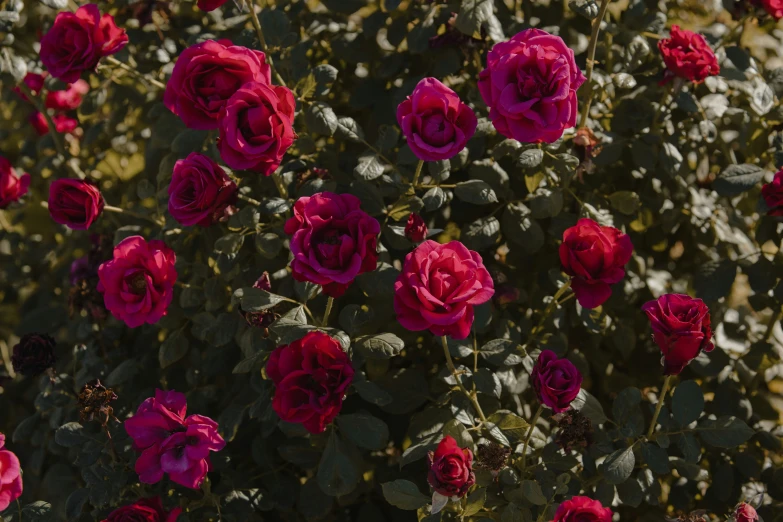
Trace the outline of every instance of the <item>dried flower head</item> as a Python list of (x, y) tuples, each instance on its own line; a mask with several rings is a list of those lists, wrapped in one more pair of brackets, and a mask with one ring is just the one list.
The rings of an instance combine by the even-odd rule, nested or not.
[(78, 396), (80, 420), (83, 422), (92, 421), (96, 419), (104, 426), (108, 423), (109, 419), (113, 418), (113, 407), (109, 404), (118, 398), (111, 388), (106, 388), (99, 380), (95, 380), (88, 383), (83, 386)]
[(554, 416), (558, 424), (559, 429), (555, 439), (556, 443), (566, 451), (583, 449), (590, 445), (592, 441), (593, 428), (590, 419), (577, 410), (570, 409)]
[(497, 472), (504, 468), (511, 453), (511, 449), (491, 441), (490, 442), (478, 445), (476, 459), (476, 465), (482, 468)]

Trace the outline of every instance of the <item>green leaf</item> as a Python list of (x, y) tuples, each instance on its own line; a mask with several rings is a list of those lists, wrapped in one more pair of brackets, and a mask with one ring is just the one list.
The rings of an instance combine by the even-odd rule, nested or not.
[(717, 261), (712, 261), (702, 264), (694, 278), (693, 284), (697, 297), (707, 301), (716, 301), (728, 295), (735, 281), (737, 269), (737, 262), (727, 258)]
[(338, 416), (336, 421), (341, 433), (361, 448), (372, 450), (379, 450), (384, 448), (388, 442), (389, 432), (387, 425), (379, 419), (365, 412), (342, 415)]
[(573, 10), (589, 20), (592, 20), (598, 16), (599, 12), (599, 7), (595, 0), (570, 0), (568, 5)]
[(259, 289), (250, 287), (236, 289), (231, 300), (239, 303), (241, 309), (246, 312), (257, 312), (271, 308), (280, 303), (286, 300), (284, 297)]
[(81, 515), (84, 506), (89, 498), (90, 489), (80, 488), (73, 491), (66, 500), (65, 509), (66, 516), (68, 520), (76, 520)]
[(336, 131), (339, 124), (338, 119), (332, 108), (328, 104), (321, 102), (314, 102), (305, 110), (304, 117), (305, 123), (311, 132), (327, 136), (332, 136)]
[(462, 200), (471, 203), (480, 205), (498, 202), (497, 196), (489, 184), (480, 180), (470, 180), (463, 182), (457, 183), (455, 189), (455, 194)]
[(500, 522), (532, 522), (532, 515), (529, 509), (519, 506), (513, 502), (508, 505), (502, 510)]
[(232, 441), (235, 437), (243, 420), (247, 406), (238, 404), (233, 400), (221, 413), (218, 419), (219, 430), (224, 439), (228, 442)]
[(379, 406), (384, 406), (390, 404), (393, 400), (391, 395), (376, 384), (370, 381), (364, 381), (356, 382), (356, 379), (353, 384), (353, 386), (361, 398), (369, 403)]
[(534, 505), (541, 506), (547, 504), (547, 498), (543, 493), (540, 485), (536, 481), (530, 480), (524, 480), (521, 484), (521, 490), (523, 495), (528, 501)]
[(59, 445), (68, 448), (80, 445), (87, 441), (88, 437), (84, 434), (83, 427), (79, 422), (69, 422), (59, 427), (55, 433), (55, 442)]
[(235, 233), (228, 233), (215, 241), (214, 250), (219, 253), (230, 255), (238, 253), (243, 244), (245, 236)]
[(704, 409), (705, 402), (701, 388), (696, 381), (690, 380), (680, 383), (675, 390), (672, 399), (672, 412), (675, 420), (680, 426), (684, 427), (698, 419)]
[(287, 15), (283, 11), (274, 9), (263, 9), (259, 16), (259, 21), (265, 38), (268, 44), (273, 47), (279, 47), (284, 46), (284, 42), (287, 42), (287, 37), (290, 32), (290, 22)]
[(525, 355), (521, 347), (518, 342), (507, 339), (495, 339), (483, 345), (480, 349), (480, 353), (482, 357), (492, 364), (498, 366), (514, 366), (521, 363)]
[(338, 435), (336, 430), (332, 430), (318, 466), (317, 475), (317, 481), (323, 492), (331, 496), (344, 496), (354, 490), (361, 477), (358, 469), (349, 455), (350, 449)]
[(493, 9), (493, 0), (462, 0), (457, 18), (455, 24), (456, 28), (463, 33), (474, 38), (481, 38), (481, 26), (486, 23), (494, 16)]
[(330, 64), (320, 64), (314, 68), (312, 73), (317, 84), (316, 86), (315, 93), (320, 96), (324, 95), (328, 93), (332, 85), (338, 76), (338, 69)]
[(455, 439), (460, 448), (464, 448), (473, 449), (474, 443), (472, 436), (465, 426), (457, 419), (450, 419), (443, 427), (443, 436), (450, 436)]
[(614, 209), (623, 214), (628, 215), (633, 215), (638, 211), (641, 205), (640, 197), (636, 192), (628, 191), (618, 191), (608, 196), (610, 203)]
[(338, 120), (338, 124), (336, 132), (336, 136), (342, 139), (355, 142), (362, 142), (364, 139), (364, 133), (360, 126), (353, 118), (347, 117), (340, 117)]
[(359, 157), (359, 162), (353, 171), (356, 178), (366, 181), (371, 181), (383, 175), (384, 169), (384, 165), (378, 156), (371, 152), (367, 152)]
[(274, 259), (280, 252), (283, 246), (283, 241), (277, 234), (270, 232), (256, 234), (255, 239), (255, 247), (261, 256), (267, 259)]
[(189, 344), (187, 337), (182, 330), (177, 330), (168, 336), (165, 341), (161, 344), (159, 352), (159, 361), (161, 368), (165, 368), (175, 363), (184, 357), (188, 350)]
[(670, 469), (668, 455), (666, 451), (657, 445), (649, 443), (643, 443), (642, 448), (642, 455), (650, 470), (659, 475), (665, 475), (669, 473)]
[(601, 404), (596, 398), (584, 389), (582, 388), (575, 399), (571, 402), (571, 407), (586, 416), (595, 425), (602, 424), (608, 420)]
[(693, 433), (684, 433), (679, 436), (677, 442), (678, 447), (687, 461), (695, 463), (699, 463), (701, 452), (701, 446)]
[(745, 423), (745, 422), (733, 416), (724, 416), (715, 420), (711, 419), (704, 419), (698, 426), (696, 430), (702, 439), (707, 443), (713, 446), (723, 448), (732, 448), (741, 445), (751, 438), (756, 432)]
[(529, 423), (519, 416), (507, 410), (500, 410), (495, 412), (488, 417), (488, 421), (496, 426), (508, 436), (519, 441), (523, 440), (529, 428)]
[(419, 491), (417, 486), (413, 482), (403, 479), (399, 479), (391, 482), (382, 483), (382, 489), (384, 497), (390, 504), (400, 509), (407, 510), (416, 510), (429, 504), (430, 499)]
[(538, 166), (542, 163), (544, 156), (544, 150), (537, 148), (529, 148), (529, 149), (522, 151), (517, 157), (516, 161), (519, 166), (525, 168), (534, 168)]
[(765, 172), (761, 167), (750, 164), (742, 164), (738, 165), (730, 165), (719, 174), (711, 186), (719, 195), (731, 197), (738, 195), (756, 186), (764, 177)]
[(633, 446), (615, 451), (607, 457), (602, 466), (603, 474), (607, 483), (616, 485), (625, 482), (630, 476), (633, 471), (635, 463), (635, 458), (633, 450)]
[(125, 382), (134, 376), (135, 376), (139, 368), (139, 363), (134, 359), (127, 359), (121, 363), (107, 376), (105, 384), (111, 387), (116, 386)]
[(486, 501), (487, 493), (486, 488), (479, 488), (468, 495), (462, 514), (462, 516), (468, 517), (476, 514), (482, 509)]
[(383, 333), (377, 335), (367, 336), (363, 336), (356, 339), (354, 346), (357, 351), (366, 358), (377, 359), (388, 359), (397, 355), (401, 352), (404, 347), (404, 341), (392, 333)]

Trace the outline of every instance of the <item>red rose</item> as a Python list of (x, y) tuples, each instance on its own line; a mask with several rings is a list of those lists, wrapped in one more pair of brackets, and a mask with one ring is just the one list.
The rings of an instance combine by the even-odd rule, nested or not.
[(302, 338), (287, 345), (279, 347), (272, 352), (266, 365), (266, 373), (276, 386), (272, 405), (274, 410), (283, 421), (294, 423), (301, 423), (310, 433), (322, 433), (325, 428), (340, 412), (344, 395), (354, 376), (354, 371), (348, 356), (343, 350), (339, 342), (323, 332), (314, 331), (307, 334)]
[[(37, 96), (43, 87), (47, 73), (38, 73), (28, 72), (25, 76), (23, 80), (25, 84), (30, 90), (34, 96)], [(21, 90), (17, 85), (12, 90), (21, 97), (25, 101), (30, 101), (26, 95)]]
[(579, 392), (582, 384), (582, 375), (570, 360), (564, 358), (559, 359), (553, 351), (542, 350), (531, 373), (531, 380), (539, 401), (543, 405), (550, 407), (556, 413), (566, 411)]
[(76, 82), (83, 71), (95, 70), (100, 58), (116, 53), (129, 42), (126, 32), (116, 26), (113, 17), (108, 14), (101, 15), (96, 4), (86, 4), (77, 9), (74, 13), (64, 11), (57, 14), (53, 26), (44, 36), (41, 41), (40, 58), (49, 73), (54, 77), (69, 83)]
[(168, 188), (169, 200), (168, 205), (169, 213), (181, 224), (185, 226), (199, 225), (205, 227), (210, 225), (222, 216), (227, 206), (233, 204), (237, 198), (237, 186), (220, 166), (210, 158), (200, 153), (190, 153), (187, 158), (176, 162), (173, 171), (172, 179)]
[(456, 440), (447, 434), (440, 442), (434, 452), (429, 452), (427, 457), (429, 469), (428, 476), (428, 482), (437, 493), (449, 497), (463, 497), (475, 483), (475, 475), (472, 468), (473, 454), (470, 449), (463, 449), (458, 446)]
[(576, 125), (577, 112), (577, 101), (576, 92), (586, 79), (576, 64), (573, 52), (561, 38), (539, 29), (527, 29), (515, 35), (508, 41), (495, 44), (487, 56), (487, 67), (479, 74), (478, 87), (481, 95), (490, 110), (489, 117), (497, 131), (506, 137), (529, 143), (553, 142), (561, 137), (565, 129)]
[(395, 283), (394, 307), (398, 320), (402, 326), (411, 331), (429, 330), (433, 335), (450, 336), (455, 339), (465, 339), (470, 332), (474, 318), (473, 307), (490, 300), (494, 292), (494, 284), (478, 253), (470, 250), (457, 240), (443, 245), (427, 239), (406, 256), (401, 273)]
[(555, 513), (553, 522), (611, 522), (613, 514), (611, 509), (603, 507), (599, 501), (583, 496), (575, 496), (561, 503)]
[(698, 83), (702, 82), (709, 76), (714, 76), (720, 74), (720, 68), (716, 56), (702, 35), (681, 29), (677, 25), (673, 25), (670, 32), (670, 38), (659, 40), (658, 47), (667, 68), (662, 83), (666, 83), (676, 76)]
[(154, 324), (165, 314), (174, 294), (173, 288), (177, 278), (175, 267), (176, 255), (163, 241), (158, 240), (146, 241), (142, 236), (132, 236), (123, 240), (114, 248), (113, 259), (100, 265), (98, 272), (99, 279), (98, 291), (104, 294), (104, 302), (107, 309), (118, 319), (123, 321), (132, 329), (145, 323)]
[(641, 308), (649, 318), (653, 332), (653, 338), (663, 354), (665, 375), (678, 375), (690, 361), (699, 355), (701, 351), (709, 352), (713, 350), (711, 323), (709, 310), (702, 300), (693, 298), (687, 295), (677, 294), (664, 294), (656, 300), (645, 303)]
[(14, 169), (6, 158), (0, 156), (0, 209), (5, 209), (12, 203), (16, 202), (27, 193), (30, 182), (30, 178), (29, 174), (25, 173), (18, 178)]
[(436, 79), (429, 77), (421, 80), (410, 95), (397, 107), (397, 121), (407, 139), (408, 144), (415, 155), (421, 160), (432, 161), (450, 159), (460, 152), (475, 132), (477, 119), (472, 109), (462, 102), (456, 93)]
[(760, 0), (765, 10), (773, 17), (778, 20), (783, 18), (783, 0)]
[(49, 213), (54, 221), (75, 230), (87, 230), (102, 212), (104, 207), (104, 200), (98, 188), (94, 185), (86, 181), (75, 179), (57, 179), (50, 186), (48, 204)]
[(763, 185), (761, 191), (762, 196), (768, 208), (767, 214), (773, 216), (783, 216), (783, 168), (774, 175), (772, 182)]
[(297, 137), (293, 129), (295, 106), (295, 100), (291, 91), (285, 87), (255, 82), (246, 84), (230, 97), (220, 117), (218, 149), (224, 162), (233, 169), (248, 169), (270, 176), (280, 164), (285, 153)]
[[(746, 503), (740, 503), (737, 507), (734, 514), (734, 522), (755, 522), (759, 521), (759, 517), (755, 509), (750, 505)], [(781, 9), (783, 9), (783, 4), (781, 4)]]
[(45, 106), (48, 108), (61, 111), (74, 110), (78, 108), (82, 101), (83, 95), (89, 91), (89, 84), (85, 81), (80, 79), (74, 83), (68, 85), (68, 87), (64, 90), (48, 92), (46, 97)]
[[(55, 114), (52, 118), (55, 128), (58, 133), (71, 133), (78, 127), (79, 123), (76, 119), (69, 117), (64, 114)], [(29, 120), (35, 131), (39, 136), (43, 136), (49, 133), (50, 130), (45, 117), (42, 113), (37, 111), (30, 115)]]
[(164, 103), (172, 112), (180, 117), (187, 127), (194, 129), (209, 130), (218, 128), (219, 117), (228, 99), (243, 85), (249, 82), (271, 84), (271, 71), (263, 52), (235, 46), (228, 40), (213, 41), (209, 40), (183, 50), (178, 58), (164, 92)]
[(102, 522), (175, 522), (183, 509), (178, 507), (168, 512), (166, 512), (159, 497), (152, 498), (142, 499), (133, 504), (121, 507), (111, 512)]
[(294, 278), (299, 281), (307, 281), (322, 285), (325, 294), (332, 297), (340, 297), (358, 275), (375, 269), (377, 261), (377, 236), (381, 230), (378, 221), (360, 209), (360, 200), (353, 195), (322, 192), (310, 197), (299, 198), (294, 205), (292, 217), (285, 222), (284, 229), (286, 234), (291, 235), (290, 248), (293, 257), (291, 264)]
[(212, 11), (220, 7), (225, 4), (227, 0), (198, 0), (197, 5), (200, 10), (207, 12)]
[(404, 232), (407, 239), (414, 243), (419, 243), (425, 240), (428, 234), (428, 229), (423, 219), (417, 214), (411, 213), (407, 221)]
[(11, 503), (21, 496), (23, 489), (22, 473), (19, 460), (14, 453), (4, 448), (5, 444), (5, 435), (0, 432), (0, 511), (4, 511)]
[(594, 309), (604, 303), (611, 295), (611, 285), (620, 281), (625, 275), (624, 266), (631, 258), (633, 247), (629, 237), (613, 227), (602, 226), (590, 219), (580, 219), (575, 226), (564, 231), (563, 241), (558, 249), (563, 271), (572, 277), (571, 286), (580, 305), (585, 308)]

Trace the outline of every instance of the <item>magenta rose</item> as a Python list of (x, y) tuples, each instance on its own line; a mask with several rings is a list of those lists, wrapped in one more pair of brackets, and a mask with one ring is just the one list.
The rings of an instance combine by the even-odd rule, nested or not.
[(272, 404), (274, 410), (283, 421), (302, 424), (310, 433), (322, 433), (340, 412), (344, 396), (353, 379), (354, 371), (349, 358), (337, 340), (322, 332), (310, 332), (302, 338), (284, 346), (279, 347), (272, 352), (266, 365), (266, 373), (274, 383), (276, 388)]
[(414, 243), (419, 243), (425, 240), (428, 234), (428, 229), (423, 219), (417, 213), (411, 213), (407, 221), (404, 232), (407, 239)]
[(778, 20), (783, 18), (783, 0), (761, 0), (762, 5), (769, 15)]
[[(30, 90), (34, 96), (37, 96), (43, 87), (47, 76), (47, 72), (40, 73), (28, 72), (24, 77), (23, 81)], [(30, 101), (18, 86), (14, 86), (13, 91), (25, 101)]]
[(299, 198), (294, 205), (293, 216), (287, 220), (284, 226), (285, 233), (291, 236), (290, 247), (293, 258), (291, 262), (293, 277), (298, 281), (308, 281), (322, 286), (325, 294), (332, 297), (340, 297), (358, 275), (375, 269), (377, 262), (377, 237), (381, 230), (378, 221), (361, 210), (359, 199), (353, 195), (322, 192), (309, 197)]
[(209, 130), (218, 128), (218, 121), (227, 101), (240, 87), (249, 82), (271, 84), (271, 71), (263, 52), (233, 45), (230, 40), (208, 40), (184, 50), (178, 58), (164, 92), (164, 103), (172, 112), (180, 117), (187, 127), (194, 129)]
[(96, 4), (87, 4), (80, 7), (74, 12), (61, 11), (57, 14), (53, 25), (41, 40), (40, 58), (49, 73), (54, 77), (71, 84), (78, 80), (83, 71), (90, 71), (95, 69), (100, 59), (119, 51), (129, 42), (125, 30), (117, 27), (112, 16), (108, 14), (101, 15)]
[(73, 83), (68, 85), (66, 89), (57, 91), (51, 91), (47, 93), (45, 104), (47, 108), (60, 111), (75, 110), (80, 106), (84, 95), (89, 91), (89, 84), (85, 81), (81, 79)]
[(397, 107), (397, 121), (407, 139), (408, 144), (415, 155), (423, 161), (433, 161), (450, 159), (460, 152), (476, 131), (477, 119), (472, 109), (462, 102), (456, 93), (436, 79), (429, 77), (421, 80), (410, 95)]
[(194, 152), (184, 159), (176, 162), (173, 171), (172, 179), (168, 188), (169, 200), (168, 206), (169, 212), (179, 223), (185, 226), (192, 226), (197, 225), (206, 227), (219, 220), (228, 206), (233, 204), (237, 198), (237, 186), (217, 163), (207, 156), (200, 153)]
[(613, 513), (610, 508), (605, 508), (599, 501), (583, 496), (575, 496), (570, 499), (566, 500), (559, 505), (554, 517), (553, 522), (612, 522)]
[(135, 415), (124, 422), (126, 431), (133, 441), (134, 450), (142, 451), (136, 462), (135, 469), (141, 482), (152, 484), (159, 482), (167, 472), (173, 482), (192, 489), (198, 489), (211, 467), (208, 453), (222, 450), (225, 446), (225, 442), (218, 432), (218, 424), (210, 418), (199, 415), (186, 416), (186, 396), (180, 392), (156, 390), (155, 397), (148, 398), (140, 405)]
[(677, 294), (664, 294), (656, 300), (645, 303), (641, 308), (648, 317), (653, 331), (653, 338), (663, 354), (664, 370), (665, 375), (678, 375), (690, 361), (699, 355), (701, 351), (709, 352), (713, 350), (711, 323), (709, 310), (702, 300), (693, 298), (687, 295)]
[(678, 25), (673, 25), (670, 32), (670, 38), (665, 38), (658, 41), (658, 47), (666, 67), (664, 78), (662, 84), (667, 83), (676, 76), (701, 84), (708, 76), (714, 76), (720, 73), (718, 61), (713, 51), (702, 35), (686, 30), (680, 29)]
[(771, 216), (783, 216), (783, 167), (774, 176), (772, 182), (763, 185), (761, 191), (762, 196), (768, 209), (767, 214)]
[(297, 137), (293, 127), (295, 107), (295, 100), (291, 91), (285, 87), (255, 82), (246, 84), (230, 97), (220, 117), (218, 149), (224, 162), (233, 169), (248, 169), (270, 176), (280, 164), (286, 152)]
[(93, 184), (84, 180), (64, 178), (53, 181), (50, 186), (48, 204), (49, 213), (54, 221), (75, 230), (87, 230), (103, 211), (105, 203), (99, 189)]
[(198, 0), (197, 5), (199, 9), (203, 11), (208, 12), (212, 11), (220, 7), (228, 1), (226, 0)]
[(106, 308), (118, 319), (124, 322), (133, 329), (145, 323), (154, 324), (165, 314), (174, 294), (173, 288), (177, 278), (175, 267), (176, 255), (163, 241), (157, 240), (146, 241), (142, 236), (131, 236), (120, 242), (114, 249), (112, 259), (100, 265), (98, 271), (99, 281), (97, 289), (103, 294)]
[(559, 359), (553, 351), (542, 350), (531, 373), (531, 381), (538, 398), (540, 404), (551, 408), (556, 414), (567, 410), (580, 391), (582, 382), (582, 375), (570, 360), (564, 358)]
[(494, 292), (493, 281), (479, 254), (468, 249), (457, 240), (442, 245), (428, 239), (406, 256), (401, 273), (395, 283), (394, 307), (398, 320), (402, 326), (411, 331), (428, 330), (434, 335), (463, 339), (469, 335), (474, 319), (474, 306), (482, 304), (491, 299)]
[(435, 452), (428, 452), (428, 482), (437, 493), (449, 497), (463, 497), (475, 483), (475, 475), (472, 468), (473, 454), (470, 449), (463, 449), (459, 447), (455, 439), (447, 434), (439, 443)]
[(508, 41), (495, 44), (487, 56), (487, 67), (479, 74), (478, 87), (483, 99), (490, 109), (489, 117), (498, 132), (507, 137), (526, 143), (553, 142), (561, 137), (565, 129), (576, 126), (577, 111), (576, 91), (586, 79), (575, 63), (574, 54), (561, 38), (539, 29), (527, 29), (517, 34)]
[[(759, 517), (755, 509), (750, 505), (746, 503), (740, 503), (736, 508), (734, 515), (734, 522), (759, 522)], [(780, 8), (783, 9), (783, 3)]]
[(102, 522), (175, 522), (182, 511), (182, 508), (177, 507), (168, 512), (164, 509), (160, 497), (154, 497), (139, 500), (133, 504), (121, 507), (111, 512)]
[(625, 275), (624, 265), (631, 259), (633, 248), (629, 236), (612, 227), (602, 226), (590, 219), (582, 218), (575, 225), (564, 232), (563, 241), (558, 249), (563, 271), (572, 277), (571, 286), (580, 305), (588, 309), (596, 308), (604, 303), (611, 295), (611, 285), (620, 281)]
[(16, 455), (12, 452), (4, 448), (5, 442), (5, 435), (0, 432), (0, 512), (4, 511), (12, 502), (22, 495), (23, 487), (20, 464)]
[(11, 204), (17, 201), (27, 193), (30, 182), (30, 178), (29, 174), (25, 173), (21, 176), (17, 177), (15, 170), (6, 158), (0, 156), (0, 209), (5, 209)]
[[(65, 134), (73, 132), (78, 127), (79, 123), (77, 119), (69, 117), (65, 114), (60, 113), (53, 116), (52, 117), (56, 132)], [(35, 131), (39, 136), (43, 136), (49, 133), (50, 131), (46, 118), (42, 113), (36, 111), (29, 116), (29, 121)]]

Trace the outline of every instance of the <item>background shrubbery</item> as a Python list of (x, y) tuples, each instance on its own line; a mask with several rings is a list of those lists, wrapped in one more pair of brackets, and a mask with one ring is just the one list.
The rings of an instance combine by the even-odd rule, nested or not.
[[(532, 26), (560, 35), (573, 50), (583, 71), (599, 1), (261, 0), (259, 18), (276, 70), (297, 98), (296, 139), (279, 170), (281, 185), (252, 172), (234, 171), (241, 190), (236, 213), (209, 228), (181, 227), (166, 211), (173, 164), (198, 150), (220, 161), (213, 132), (188, 129), (162, 104), (162, 90), (182, 49), (209, 38), (260, 48), (247, 11), (231, 1), (207, 15), (189, 1), (115, 0), (98, 4), (128, 31), (129, 45), (85, 78), (90, 87), (78, 109), (65, 113), (79, 123), (71, 133), (39, 136), (29, 120), (35, 108), (12, 90), (27, 71), (39, 72), (38, 42), (66, 1), (0, 3), (2, 79), (1, 154), (32, 179), (28, 196), (0, 213), (0, 386), (0, 430), (23, 466), (23, 520), (101, 520), (116, 507), (159, 494), (168, 508), (183, 507), (179, 520), (414, 520), (456, 519), (456, 506), (429, 516), (426, 455), (446, 433), (466, 448), (489, 439), (518, 451), (537, 404), (528, 379), (535, 357), (542, 348), (569, 357), (585, 377), (577, 404), (594, 429), (585, 448), (576, 429), (574, 451), (560, 449), (564, 429), (547, 411), (532, 436), (537, 464), (521, 467), (518, 452), (498, 477), (477, 469), (477, 487), (463, 504), (461, 517), (506, 522), (550, 520), (557, 502), (579, 493), (598, 499), (623, 521), (658, 521), (704, 509), (709, 519), (724, 520), (739, 501), (750, 502), (767, 522), (783, 518), (783, 469), (781, 460), (783, 265), (778, 218), (768, 216), (759, 189), (783, 163), (783, 31), (765, 10), (748, 2), (622, 0), (610, 2), (598, 38), (592, 79), (578, 91), (580, 112), (592, 101), (586, 123), (593, 134), (571, 130), (557, 143), (540, 146), (505, 139), (494, 130), (476, 84), (490, 46)], [(272, 383), (260, 372), (272, 348), (319, 323), (327, 303), (318, 286), (292, 280), (284, 224), (293, 199), (325, 190), (355, 194), (381, 225), (378, 269), (362, 275), (336, 303), (328, 326), (351, 351), (356, 375), (335, 425), (319, 436), (278, 420), (271, 407)], [(495, 282), (495, 299), (478, 307), (472, 335), (448, 345), (467, 385), (474, 386), (491, 424), (477, 429), (469, 401), (456, 392), (437, 337), (399, 326), (392, 307), (393, 284), (411, 244), (403, 232), (410, 212), (420, 213), (438, 243), (456, 239), (480, 253)], [(136, 457), (121, 423), (158, 387), (187, 393), (188, 411), (215, 418), (228, 445), (212, 457), (213, 472), (201, 490), (189, 490), (167, 481), (142, 485), (132, 467)], [(178, 281), (174, 300), (161, 322), (132, 329), (105, 312), (101, 296), (70, 281), (71, 262), (85, 255), (98, 264), (111, 256), (111, 246), (132, 234), (165, 241), (176, 253)], [(449, 161), (427, 163), (416, 193), (409, 188), (417, 162), (397, 127), (395, 108), (424, 76), (436, 77), (454, 89), (479, 117), (478, 130), (464, 151)], [(563, 234), (581, 216), (619, 228), (630, 235), (635, 252), (611, 298), (597, 310), (584, 310), (573, 299), (553, 307), (552, 298), (564, 281), (557, 250)], [(645, 438), (662, 382), (660, 355), (640, 305), (670, 292), (691, 293), (709, 305), (717, 349), (699, 357), (674, 381), (674, 392), (660, 415), (660, 436)], [(698, 85), (676, 81), (661, 86), (664, 68), (656, 44), (673, 23), (703, 33), (718, 56), (721, 72)], [(110, 207), (87, 233), (55, 225), (44, 206), (52, 180), (81, 173), (95, 181)], [(55, 371), (34, 378), (14, 375), (9, 356), (21, 336), (35, 331), (57, 339)], [(80, 417), (82, 385), (98, 378), (116, 394), (111, 413)], [(266, 271), (270, 274), (272, 300), (240, 308), (242, 295)], [(245, 316), (263, 309), (276, 323)], [(15, 502), (4, 514), (7, 520), (19, 519)], [(66, 88), (50, 77), (45, 90)]]

